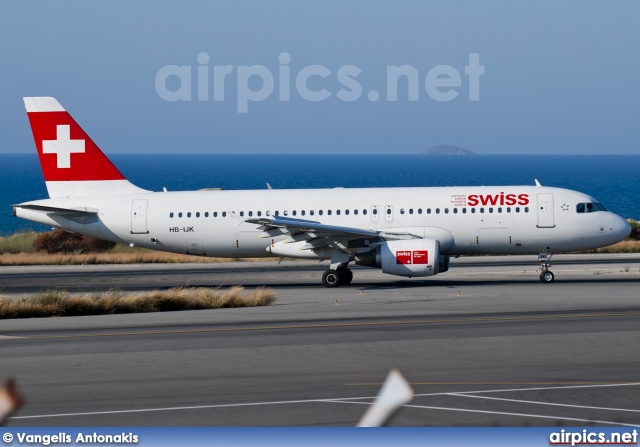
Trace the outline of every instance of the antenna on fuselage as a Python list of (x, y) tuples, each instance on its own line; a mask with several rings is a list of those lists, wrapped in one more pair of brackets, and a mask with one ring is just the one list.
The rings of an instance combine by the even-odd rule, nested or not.
[(269, 190), (273, 190), (273, 188), (267, 181), (266, 185), (268, 189)]
[(533, 179), (535, 180), (535, 183), (537, 187), (541, 187), (542, 186), (538, 180), (537, 179)]

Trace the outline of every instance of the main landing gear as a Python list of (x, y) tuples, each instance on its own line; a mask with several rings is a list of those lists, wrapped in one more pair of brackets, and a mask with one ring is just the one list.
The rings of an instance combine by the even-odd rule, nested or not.
[(547, 256), (547, 253), (540, 253), (538, 259), (541, 264), (541, 273), (539, 277), (541, 282), (546, 283), (550, 283), (554, 281), (554, 274), (549, 270), (550, 264), (548, 261), (550, 261), (552, 255)]
[(336, 269), (330, 269), (325, 271), (323, 275), (322, 280), (323, 284), (327, 287), (337, 287), (341, 285), (346, 285), (350, 284), (353, 278), (353, 273), (349, 268), (345, 267), (339, 267)]

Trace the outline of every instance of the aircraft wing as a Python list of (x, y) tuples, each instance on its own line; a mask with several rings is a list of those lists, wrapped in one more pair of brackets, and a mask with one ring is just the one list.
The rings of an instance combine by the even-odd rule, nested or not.
[(268, 234), (273, 230), (280, 230), (281, 233), (287, 233), (294, 236), (306, 233), (316, 237), (337, 237), (356, 238), (365, 237), (372, 238), (381, 237), (387, 239), (412, 239), (417, 237), (407, 233), (391, 233), (375, 230), (350, 227), (327, 225), (320, 222), (279, 216), (272, 216), (245, 220), (245, 222), (260, 225), (260, 229), (264, 231)]

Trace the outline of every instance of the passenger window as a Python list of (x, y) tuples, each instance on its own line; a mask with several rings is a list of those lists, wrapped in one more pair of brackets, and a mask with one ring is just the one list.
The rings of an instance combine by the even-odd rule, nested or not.
[(222, 217), (226, 217), (227, 214), (226, 211), (223, 211), (222, 213)]
[(509, 207), (507, 207), (506, 210), (507, 213), (510, 213), (511, 212), (511, 208)]
[(314, 210), (310, 210), (310, 215), (313, 216), (314, 214)]
[(181, 212), (179, 212), (178, 215), (179, 218), (182, 218), (183, 213)]
[(458, 209), (456, 208), (454, 208), (453, 211), (454, 214), (457, 214), (458, 213)]
[(438, 208), (437, 207), (435, 211), (437, 215), (438, 214), (440, 213), (440, 209)]
[(214, 218), (218, 216), (218, 212), (213, 212), (213, 216)]
[(274, 216), (279, 216), (279, 211), (276, 210), (274, 214)]
[(431, 210), (429, 207), (427, 210), (427, 214), (431, 214)]
[(529, 211), (529, 207), (525, 207), (524, 209), (525, 213), (528, 213)]
[(200, 216), (200, 212), (196, 212), (196, 217), (199, 218)]
[(209, 212), (205, 212), (204, 217), (205, 215), (205, 218), (209, 217)]
[(270, 216), (271, 214), (271, 212), (270, 211), (266, 211), (266, 216)]
[(253, 216), (253, 212), (251, 211), (249, 211), (248, 214), (249, 217), (252, 217)]
[(413, 208), (409, 209), (409, 214), (413, 214), (413, 209), (411, 209)]
[(302, 210), (301, 213), (302, 216), (305, 216), (305, 210)]
[(373, 210), (373, 214), (376, 215), (378, 214), (378, 210), (374, 208)]
[(405, 210), (404, 209), (400, 209), (400, 214), (405, 214)]
[(387, 215), (391, 215), (391, 208), (387, 208), (386, 213), (387, 211)]
[(520, 212), (520, 208), (518, 207), (515, 208), (516, 213), (519, 213)]
[(358, 215), (358, 209), (354, 209), (354, 215)]
[(174, 217), (174, 213), (172, 211), (170, 214), (170, 218), (173, 218)]
[(475, 213), (476, 211), (476, 209), (475, 208), (471, 208), (471, 213)]
[(187, 218), (190, 218), (191, 216), (191, 212), (187, 212)]
[(240, 211), (239, 214), (241, 217), (244, 217), (244, 211)]
[(283, 216), (288, 216), (288, 210), (285, 210), (283, 214), (285, 215)]
[(366, 215), (367, 214), (367, 210), (365, 209), (363, 209), (363, 215)]
[(418, 210), (418, 214), (422, 214), (422, 208), (419, 208)]
[(480, 209), (480, 213), (484, 213), (484, 211), (485, 211), (483, 207), (481, 208)]
[(497, 211), (499, 212), (497, 213), (502, 213), (502, 209), (500, 206)]
[[(345, 211), (345, 215), (349, 215), (349, 211), (347, 208)], [(338, 213), (339, 215), (339, 212)]]
[(465, 214), (467, 213), (467, 209), (466, 208), (462, 208), (462, 213)]
[(446, 207), (444, 211), (446, 215), (447, 214), (449, 213), (449, 209), (447, 208)]
[(261, 217), (262, 214), (261, 211), (258, 211), (257, 214), (258, 217)]
[(493, 209), (491, 206), (489, 209), (489, 213), (493, 213)]
[(319, 210), (318, 212), (321, 217), (323, 214), (323, 210)]
[(332, 211), (331, 210), (327, 210), (327, 215), (331, 215), (332, 213)]
[(297, 215), (297, 211), (295, 210), (293, 210), (292, 213), (293, 216), (296, 216)]

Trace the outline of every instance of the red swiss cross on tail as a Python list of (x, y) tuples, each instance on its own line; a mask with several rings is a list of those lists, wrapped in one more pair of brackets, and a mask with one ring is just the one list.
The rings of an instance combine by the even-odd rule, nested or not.
[(63, 197), (75, 195), (112, 194), (142, 192), (142, 190), (129, 183), (119, 171), (56, 99), (49, 97), (28, 97), (24, 100), (44, 176), (50, 197)]

